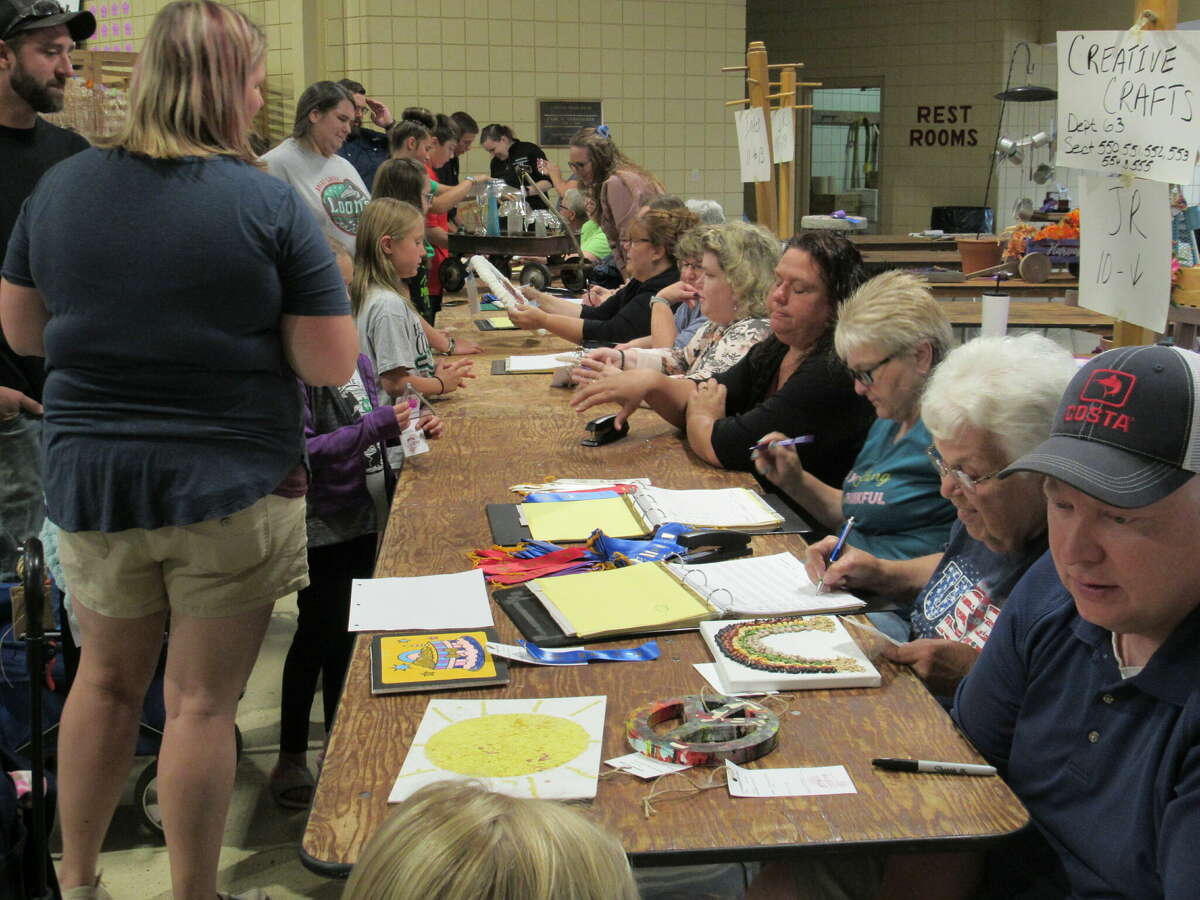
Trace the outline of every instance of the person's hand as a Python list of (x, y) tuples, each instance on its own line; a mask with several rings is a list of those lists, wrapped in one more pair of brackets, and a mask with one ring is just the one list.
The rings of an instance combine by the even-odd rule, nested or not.
[(626, 355), (624, 351), (620, 351), (614, 348), (595, 348), (584, 354), (584, 360), (594, 360), (604, 364), (610, 365), (618, 369), (622, 368), (622, 363)]
[(30, 414), (39, 416), (43, 414), (43, 405), (18, 390), (6, 387), (0, 387), (0, 421), (8, 421), (16, 419), (22, 411)]
[(427, 413), (418, 420), (417, 425), (428, 439), (437, 439), (442, 436), (444, 429), (444, 424), (442, 419), (438, 416), (431, 413)]
[(393, 405), (393, 411), (397, 425), (400, 431), (404, 431), (407, 427), (409, 423), (412, 411), (406, 399), (402, 399), (401, 401)]
[(509, 310), (508, 317), (513, 324), (522, 329), (533, 331), (543, 327), (547, 316), (546, 312), (537, 307), (522, 305)]
[[(757, 471), (775, 485), (786, 488), (788, 484), (794, 483), (803, 473), (803, 467), (794, 447), (768, 447), (752, 450), (751, 457)], [(782, 432), (771, 432), (760, 438), (758, 443), (763, 444), (788, 439)]]
[(680, 280), (658, 291), (656, 295), (667, 300), (673, 307), (681, 302), (686, 302), (690, 305), (698, 301), (699, 293), (695, 288)]
[(979, 657), (980, 651), (967, 644), (945, 639), (919, 639), (895, 646), (888, 644), (882, 651), (882, 655), (890, 661), (910, 667), (935, 695), (942, 696), (952, 695), (958, 684), (969, 671)]
[(547, 159), (538, 158), (537, 163), (537, 171), (542, 175), (548, 176), (552, 182), (557, 184), (562, 182), (562, 176), (561, 169), (558, 165)]
[(621, 374), (621, 370), (617, 365), (593, 358), (585, 357), (580, 361), (580, 365), (571, 370), (571, 380), (577, 384), (586, 384), (608, 376)]
[(823, 587), (830, 590), (853, 591), (875, 590), (880, 580), (879, 558), (845, 543), (838, 559), (830, 565), (828, 560), (837, 543), (837, 536), (831, 535), (809, 546), (806, 553), (805, 564), (806, 571), (813, 585), (823, 580)]
[(583, 297), (583, 304), (591, 306), (599, 306), (609, 298), (616, 290), (604, 288), (598, 285), (592, 285), (585, 293)]
[(457, 356), (476, 354), (482, 352), (482, 346), (472, 340), (465, 338), (457, 338), (454, 347), (452, 355)]
[(726, 391), (725, 386), (714, 379), (709, 379), (703, 382), (698, 383), (696, 391), (689, 400), (687, 410), (688, 416), (697, 415), (715, 420), (725, 417)]
[(388, 107), (382, 102), (366, 96), (365, 101), (371, 113), (372, 121), (381, 128), (387, 128), (394, 124), (395, 120)]
[(595, 406), (608, 403), (618, 403), (621, 408), (616, 417), (616, 425), (619, 427), (627, 421), (630, 414), (638, 408), (655, 381), (662, 374), (647, 369), (624, 372), (601, 378), (578, 389), (571, 401), (571, 406), (581, 413)]
[(436, 369), (436, 374), (441, 380), (445, 387), (445, 393), (449, 393), (459, 388), (465, 388), (465, 380), (477, 377), (471, 371), (473, 361), (468, 359), (444, 359), (438, 362)]

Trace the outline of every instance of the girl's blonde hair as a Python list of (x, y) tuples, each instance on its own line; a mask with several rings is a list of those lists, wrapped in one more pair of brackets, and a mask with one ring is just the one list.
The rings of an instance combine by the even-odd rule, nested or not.
[(151, 23), (131, 78), (128, 119), (116, 133), (97, 146), (117, 148), (155, 158), (170, 159), (191, 156), (229, 156), (253, 163), (258, 159), (250, 144), (250, 124), (245, 95), (247, 83), (266, 53), (265, 33), (242, 13), (212, 0), (177, 0), (163, 8)]
[(478, 783), (446, 781), (423, 787), (397, 808), (365, 846), (352, 872), (342, 900), (400, 900), (404, 898), (435, 898), (447, 900), (636, 900), (638, 893), (627, 859), (619, 842), (575, 808), (553, 801), (516, 798), (491, 792)]
[(359, 219), (354, 258), (354, 272), (351, 284), (351, 306), (353, 316), (358, 315), (371, 288), (378, 286), (404, 294), (402, 286), (389, 257), (380, 246), (383, 236), (389, 236), (395, 240), (404, 238), (419, 225), (424, 226), (424, 216), (417, 208), (405, 202), (385, 197), (369, 201)]

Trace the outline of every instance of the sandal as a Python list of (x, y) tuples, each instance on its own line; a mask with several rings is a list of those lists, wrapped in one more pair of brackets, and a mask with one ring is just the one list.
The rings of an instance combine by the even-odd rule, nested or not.
[(315, 780), (306, 766), (290, 764), (276, 767), (271, 773), (268, 784), (269, 790), (273, 800), (282, 808), (293, 810), (307, 810), (311, 804), (315, 786)]

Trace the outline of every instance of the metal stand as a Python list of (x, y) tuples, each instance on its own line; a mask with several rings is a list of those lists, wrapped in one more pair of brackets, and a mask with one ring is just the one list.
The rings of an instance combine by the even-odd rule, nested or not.
[(53, 892), (49, 889), (46, 866), (48, 861), (44, 780), (45, 772), (42, 718), (43, 698), (42, 694), (46, 653), (46, 634), (43, 627), (42, 616), (45, 602), (44, 587), (44, 557), (41, 542), (35, 538), (28, 538), (23, 546), (20, 568), (25, 600), (26, 631), (20, 637), (26, 644), (27, 671), (29, 675), (31, 734), (29, 746), (32, 798), (31, 858), (36, 861), (31, 876), (29, 897), (35, 900), (53, 900)]

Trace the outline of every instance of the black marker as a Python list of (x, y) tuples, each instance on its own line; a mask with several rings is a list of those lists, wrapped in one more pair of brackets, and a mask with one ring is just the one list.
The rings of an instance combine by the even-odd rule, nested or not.
[(945, 762), (896, 758), (877, 758), (872, 760), (873, 766), (890, 771), (898, 771), (928, 773), (982, 776), (993, 776), (997, 774), (996, 768), (988, 765), (952, 762)]

